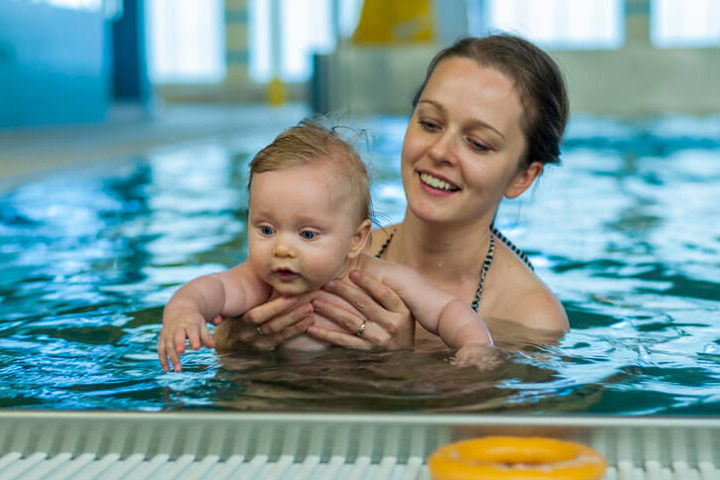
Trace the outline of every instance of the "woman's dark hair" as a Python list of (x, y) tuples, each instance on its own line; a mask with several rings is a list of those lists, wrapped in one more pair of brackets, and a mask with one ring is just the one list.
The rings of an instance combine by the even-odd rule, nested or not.
[(444, 59), (457, 57), (475, 60), (480, 66), (494, 69), (510, 78), (514, 83), (525, 111), (521, 121), (521, 126), (526, 136), (527, 148), (524, 154), (524, 164), (528, 165), (535, 160), (544, 163), (560, 163), (560, 151), (559, 147), (568, 117), (569, 104), (563, 76), (556, 62), (545, 52), (527, 40), (508, 34), (499, 34), (480, 38), (471, 37), (465, 38), (442, 50), (434, 57), (429, 66), (424, 80), (413, 100), (413, 108), (415, 108), (430, 77), (437, 65)]

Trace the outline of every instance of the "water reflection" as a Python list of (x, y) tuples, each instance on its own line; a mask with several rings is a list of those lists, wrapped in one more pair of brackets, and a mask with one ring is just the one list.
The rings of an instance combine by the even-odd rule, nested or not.
[[(720, 235), (712, 222), (720, 213), (717, 197), (720, 118), (627, 124), (615, 121), (579, 118), (571, 125), (561, 168), (549, 169), (529, 196), (505, 203), (498, 217), (499, 227), (529, 253), (543, 279), (556, 291), (566, 307), (574, 329), (564, 337), (540, 342), (510, 323), (488, 319), (499, 349), (487, 369), (459, 369), (451, 364), (452, 352), (444, 348), (426, 348), (419, 352), (360, 352), (336, 349), (318, 355), (289, 358), (262, 351), (219, 356), (207, 349), (185, 354), (183, 373), (161, 374), (155, 349), (163, 305), (180, 284), (196, 276), (232, 266), (245, 259), (246, 165), (253, 148), (241, 141), (239, 150), (217, 143), (166, 151), (93, 169), (81, 169), (28, 183), (0, 196), (0, 407), (29, 408), (167, 410), (197, 409), (452, 412), (554, 413), (558, 412), (702, 414), (720, 412), (720, 341), (716, 326), (720, 309)], [(384, 223), (400, 220), (405, 204), (397, 173), (403, 119), (378, 119), (378, 137), (367, 155), (371, 165), (375, 210)]]

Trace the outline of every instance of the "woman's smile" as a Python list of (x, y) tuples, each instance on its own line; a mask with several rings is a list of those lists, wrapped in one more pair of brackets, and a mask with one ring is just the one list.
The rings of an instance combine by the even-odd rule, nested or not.
[(424, 190), (432, 195), (441, 196), (447, 196), (462, 189), (443, 177), (442, 177), (422, 171), (424, 172), (419, 172), (420, 183)]

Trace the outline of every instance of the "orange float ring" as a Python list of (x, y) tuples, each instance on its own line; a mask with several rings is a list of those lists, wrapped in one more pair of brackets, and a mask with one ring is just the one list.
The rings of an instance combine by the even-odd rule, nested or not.
[(493, 436), (462, 441), (441, 447), (432, 454), (428, 460), (428, 466), (433, 480), (600, 480), (606, 469), (606, 461), (599, 453), (589, 447), (576, 443), (548, 438), (532, 437)]

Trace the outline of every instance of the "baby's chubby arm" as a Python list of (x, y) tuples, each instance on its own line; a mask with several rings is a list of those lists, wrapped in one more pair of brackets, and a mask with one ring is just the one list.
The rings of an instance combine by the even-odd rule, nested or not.
[(181, 371), (181, 366), (178, 355), (185, 352), (185, 343), (189, 338), (191, 347), (196, 350), (202, 345), (214, 348), (214, 343), (205, 324), (219, 316), (238, 316), (267, 299), (271, 288), (254, 274), (249, 265), (244, 263), (221, 273), (199, 277), (184, 285), (176, 292), (165, 307), (163, 314), (163, 324), (158, 344), (158, 353), (163, 370), (169, 371), (168, 356), (175, 371)]
[(405, 266), (389, 262), (375, 263), (373, 270), (378, 269), (374, 274), (401, 297), (410, 310), (414, 317), (423, 327), (432, 332), (438, 334), (445, 343), (452, 347), (460, 348), (470, 345), (492, 345), (492, 339), (485, 323), (478, 314), (456, 297), (438, 288), (417, 272)]

